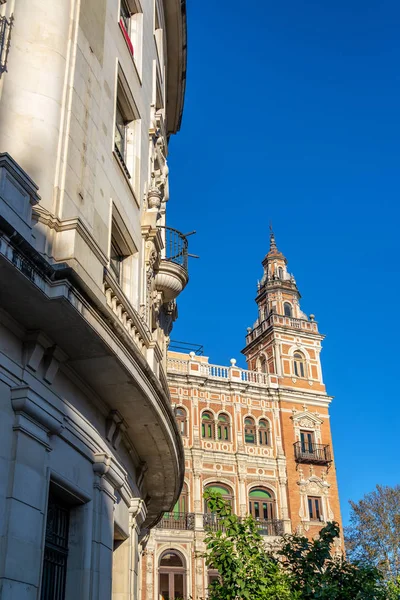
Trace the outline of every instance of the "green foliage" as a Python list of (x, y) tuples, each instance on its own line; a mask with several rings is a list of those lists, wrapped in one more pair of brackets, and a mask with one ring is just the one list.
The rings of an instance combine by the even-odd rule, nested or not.
[(301, 593), (301, 598), (305, 600), (317, 599), (324, 600), (383, 600), (387, 597), (382, 582), (382, 576), (376, 568), (351, 563), (345, 560), (343, 556), (337, 557), (333, 555), (334, 543), (340, 532), (338, 523), (328, 523), (320, 532), (319, 536), (314, 541), (298, 535), (286, 536), (279, 552), (283, 560), (284, 568), (292, 574), (293, 589)]
[(256, 525), (251, 516), (242, 521), (232, 512), (230, 507), (217, 492), (205, 491), (205, 497), (211, 511), (219, 518), (222, 530), (214, 532), (209, 532), (205, 539), (208, 551), (206, 558), (208, 567), (218, 569), (221, 579), (212, 583), (209, 590), (209, 600), (295, 600), (301, 598), (297, 593), (293, 594), (288, 577), (282, 570), (276, 560), (265, 551), (262, 539), (258, 532)]
[(374, 565), (382, 571), (386, 581), (392, 582), (395, 587), (400, 575), (400, 486), (391, 487), (377, 485), (374, 491), (365, 495), (358, 503), (350, 502), (351, 507), (350, 526), (345, 530), (346, 547), (349, 558), (354, 561), (358, 561)]
[(219, 520), (219, 531), (209, 531), (206, 537), (207, 551), (206, 560), (207, 566), (218, 570), (221, 579), (212, 583), (209, 590), (209, 600), (376, 600), (400, 600), (400, 582), (392, 582), (388, 585), (384, 584), (382, 576), (376, 567), (349, 562), (342, 556), (334, 557), (334, 544), (339, 535), (339, 526), (335, 523), (327, 523), (315, 540), (308, 540), (305, 536), (293, 535), (285, 536), (279, 548), (272, 551), (267, 549), (259, 533), (254, 519), (250, 516), (242, 520), (233, 514), (230, 507), (217, 492), (206, 491), (205, 498), (211, 511)]

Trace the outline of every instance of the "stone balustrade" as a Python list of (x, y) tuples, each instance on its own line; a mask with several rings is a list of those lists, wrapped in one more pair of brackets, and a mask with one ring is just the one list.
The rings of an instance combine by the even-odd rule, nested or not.
[(107, 304), (118, 319), (130, 337), (134, 342), (142, 354), (146, 357), (146, 351), (151, 341), (151, 334), (148, 326), (126, 297), (118, 284), (107, 270), (105, 270), (104, 281), (104, 290)]
[(275, 375), (271, 376), (270, 374), (266, 373), (247, 370), (236, 366), (236, 361), (232, 359), (230, 367), (211, 364), (197, 360), (195, 356), (191, 356), (189, 360), (180, 359), (173, 357), (168, 357), (167, 362), (167, 372), (170, 373), (194, 376), (210, 379), (233, 382), (241, 384), (249, 384), (259, 386), (269, 386), (273, 387), (277, 385), (277, 379)]
[(262, 333), (274, 325), (276, 326), (287, 327), (305, 332), (318, 333), (318, 326), (316, 322), (305, 319), (299, 319), (275, 314), (271, 314), (248, 333), (246, 337), (246, 345), (257, 339)]

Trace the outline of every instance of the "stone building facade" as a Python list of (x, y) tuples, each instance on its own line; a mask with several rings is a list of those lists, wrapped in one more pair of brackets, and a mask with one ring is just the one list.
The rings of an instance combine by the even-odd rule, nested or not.
[(205, 598), (209, 581), (216, 573), (207, 571), (201, 554), (205, 552), (204, 537), (208, 528), (218, 528), (218, 520), (204, 507), (203, 492), (209, 486), (217, 488), (231, 504), (235, 513), (243, 517), (251, 512), (257, 521), (261, 533), (268, 542), (285, 533), (296, 531), (312, 537), (329, 521), (340, 521), (340, 510), (329, 420), (329, 406), (332, 398), (327, 395), (322, 377), (320, 356), (323, 337), (313, 315), (305, 316), (299, 305), (300, 296), (293, 276), (288, 273), (286, 259), (277, 249), (274, 236), (271, 232), (271, 247), (263, 262), (264, 273), (257, 290), (258, 319), (253, 327), (248, 329), (244, 351), (249, 370), (240, 369), (233, 358), (229, 367), (210, 364), (206, 357), (169, 351), (167, 371), (172, 401), (185, 449), (185, 481), (181, 498), (172, 512), (167, 513), (151, 534), (143, 557), (142, 580), (142, 600), (169, 600), (176, 597)]
[(166, 204), (169, 197), (168, 138), (179, 130), (183, 106), (186, 66), (186, 29), (185, 2), (181, 0), (0, 0), (0, 515), (0, 596), (3, 600), (138, 599), (138, 565), (143, 535), (178, 499), (184, 476), (184, 449), (170, 401), (166, 375), (166, 349), (176, 312), (176, 298), (188, 281), (186, 238), (166, 225)]

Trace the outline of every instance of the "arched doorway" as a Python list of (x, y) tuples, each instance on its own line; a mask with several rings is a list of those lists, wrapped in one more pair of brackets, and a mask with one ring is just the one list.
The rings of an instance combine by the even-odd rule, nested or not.
[(162, 554), (159, 565), (159, 600), (173, 600), (185, 598), (186, 590), (186, 572), (184, 560), (180, 553), (174, 550), (168, 550)]

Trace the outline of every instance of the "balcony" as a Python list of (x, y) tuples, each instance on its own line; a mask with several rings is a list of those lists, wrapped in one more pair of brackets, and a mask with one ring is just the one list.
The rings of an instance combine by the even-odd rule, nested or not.
[(265, 536), (284, 536), (284, 524), (282, 520), (276, 519), (270, 520), (256, 520), (256, 525), (260, 535)]
[(331, 463), (332, 461), (330, 446), (321, 444), (309, 443), (306, 444), (299, 441), (294, 444), (295, 460), (299, 463), (307, 463), (312, 464), (327, 465)]
[[(264, 520), (258, 519), (260, 520), (255, 520), (256, 526), (261, 536), (284, 536), (284, 525), (283, 521), (278, 519)], [(224, 531), (224, 527), (222, 523), (222, 519), (213, 514), (203, 514), (203, 526), (206, 531)], [(244, 520), (242, 517), (240, 521)]]
[(193, 513), (183, 513), (167, 512), (169, 513), (164, 513), (163, 517), (159, 523), (157, 524), (157, 528), (161, 529), (174, 530), (194, 530), (195, 521)]
[(188, 273), (188, 242), (186, 237), (178, 231), (169, 227), (160, 227), (161, 232), (164, 244), (164, 248), (158, 271), (156, 275), (155, 282), (157, 290), (163, 293), (165, 302), (173, 300), (180, 294), (188, 282), (189, 278)]
[[(7, 19), (6, 16), (0, 16), (0, 77), (3, 72), (7, 71), (7, 60), (10, 47), (11, 37), (11, 32), (13, 24), (13, 17), (11, 14), (11, 17)], [(2, 4), (1, 0), (0, 4)]]

